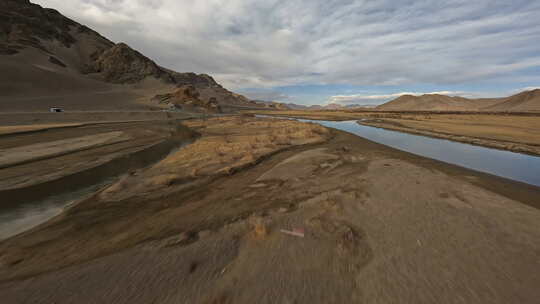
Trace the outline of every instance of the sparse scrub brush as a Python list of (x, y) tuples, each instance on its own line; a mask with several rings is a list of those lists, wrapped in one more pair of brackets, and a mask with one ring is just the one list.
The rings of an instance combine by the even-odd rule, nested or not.
[(249, 221), (252, 227), (253, 231), (253, 236), (258, 239), (262, 239), (266, 237), (267, 236), (269, 231), (268, 226), (268, 225), (264, 219), (265, 218), (259, 217), (251, 217)]
[(225, 156), (226, 154), (220, 147), (216, 147), (215, 150), (216, 154), (221, 157)]

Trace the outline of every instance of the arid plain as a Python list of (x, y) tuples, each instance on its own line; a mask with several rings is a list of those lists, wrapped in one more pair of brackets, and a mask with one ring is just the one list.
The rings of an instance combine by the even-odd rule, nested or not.
[[(529, 269), (537, 263), (539, 232), (538, 188), (397, 151), (344, 132), (292, 121), (237, 116), (183, 121), (184, 140), (197, 140), (152, 165), (132, 171), (43, 224), (2, 242), (1, 294), (14, 302), (52, 301), (79, 301), (81, 292), (88, 293), (93, 301), (144, 302), (256, 302), (265, 303), (292, 301), (324, 303), (363, 300), (377, 303), (404, 296), (423, 302), (440, 301), (452, 302), (456, 293), (469, 300), (507, 302), (517, 298), (530, 303), (537, 297), (538, 276)], [(303, 229), (304, 238), (289, 236), (280, 230)], [(508, 274), (504, 278), (497, 275), (501, 270)], [(517, 275), (524, 280), (518, 284), (514, 279)]]

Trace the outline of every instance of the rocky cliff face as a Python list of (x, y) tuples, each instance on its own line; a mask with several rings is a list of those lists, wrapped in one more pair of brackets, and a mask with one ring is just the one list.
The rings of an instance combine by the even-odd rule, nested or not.
[(105, 46), (111, 47), (113, 43), (90, 29), (62, 15), (57, 11), (53, 9), (43, 8), (26, 0), (2, 0), (0, 3), (0, 54), (10, 55), (15, 54), (27, 47), (33, 47), (49, 53), (51, 51), (40, 41), (56, 41), (68, 48), (77, 42), (76, 35), (82, 33), (88, 33), (99, 38), (100, 42)]
[(154, 62), (142, 54), (123, 43), (119, 43), (100, 54), (94, 62), (92, 67), (94, 72), (101, 73), (105, 81), (113, 83), (136, 83), (148, 77), (152, 77), (157, 78), (169, 83), (176, 83), (175, 79), (168, 73), (162, 69)]
[(181, 73), (170, 71), (170, 73), (176, 84), (180, 86), (183, 85), (193, 85), (197, 87), (209, 87), (222, 88), (222, 86), (217, 83), (212, 77), (206, 74), (186, 73)]
[[(156, 63), (142, 54), (123, 43), (119, 43), (100, 54), (94, 62), (92, 67), (89, 72), (100, 73), (105, 81), (113, 83), (126, 84), (137, 83), (149, 77), (153, 77), (171, 85), (175, 85), (178, 89), (168, 95), (174, 96), (177, 104), (181, 104), (185, 102), (191, 102), (190, 90), (196, 90), (198, 100), (195, 104), (202, 107), (216, 111), (216, 107), (208, 103), (213, 100), (219, 104), (241, 106), (257, 106), (244, 96), (229, 91), (216, 82), (212, 77), (206, 74), (184, 73), (180, 73), (166, 69), (157, 65)], [(158, 95), (154, 100), (159, 100), (165, 95)]]
[(273, 101), (255, 100), (253, 101), (262, 107), (269, 109), (282, 110), (290, 110), (289, 106), (283, 103)]
[(199, 91), (195, 86), (191, 85), (181, 85), (177, 90), (172, 93), (161, 95), (154, 96), (154, 100), (160, 103), (166, 103), (175, 108), (189, 111), (198, 112), (202, 112), (221, 113), (222, 111), (215, 97), (211, 97), (205, 100), (201, 95)]

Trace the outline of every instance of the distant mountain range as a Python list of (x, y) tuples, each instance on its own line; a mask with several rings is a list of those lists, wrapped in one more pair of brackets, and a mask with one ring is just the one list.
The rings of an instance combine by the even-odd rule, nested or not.
[(509, 97), (499, 98), (493, 98), (471, 99), (460, 97), (456, 97), (434, 94), (427, 94), (419, 96), (408, 95), (404, 95), (377, 107), (376, 110), (397, 111), (496, 111), (519, 112), (540, 111), (540, 89), (537, 89), (529, 91), (525, 91)]
[(540, 112), (540, 89), (533, 89), (535, 90), (525, 91), (508, 97), (498, 98), (489, 98), (471, 99), (462, 97), (433, 94), (425, 94), (420, 96), (408, 95), (401, 96), (393, 100), (378, 106), (354, 104), (344, 105), (332, 103), (324, 106), (320, 105), (305, 106), (292, 103), (269, 102), (257, 101), (272, 106), (267, 106), (275, 109), (284, 110), (343, 110), (358, 109), (388, 111), (482, 111), (505, 112)]
[(372, 109), (377, 106), (371, 105), (362, 105), (356, 104), (344, 105), (333, 103), (326, 105), (313, 105), (309, 106), (292, 103), (283, 103), (272, 101), (253, 100), (257, 103), (263, 105), (267, 108), (272, 108), (282, 110), (333, 110), (356, 109), (362, 108), (367, 109)]
[(388, 111), (482, 111), (505, 112), (540, 112), (540, 88), (535, 90), (525, 91), (508, 97), (496, 98), (481, 98), (473, 99), (455, 96), (451, 96), (435, 94), (425, 94), (420, 96), (408, 95), (404, 95), (379, 106), (354, 104), (348, 105), (342, 105), (333, 103), (323, 106), (318, 105), (308, 106), (300, 105), (292, 103), (280, 103), (272, 102), (278, 105), (273, 107), (277, 109), (304, 110), (317, 110), (321, 111), (328, 110), (339, 110), (358, 109)]

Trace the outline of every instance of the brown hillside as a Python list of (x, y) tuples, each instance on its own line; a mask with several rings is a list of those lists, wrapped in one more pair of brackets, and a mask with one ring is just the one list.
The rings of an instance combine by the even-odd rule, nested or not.
[(426, 94), (421, 96), (404, 95), (396, 99), (377, 107), (377, 109), (384, 110), (407, 111), (476, 111), (491, 105), (496, 101), (484, 100), (478, 100), (435, 94)]
[(504, 111), (519, 112), (536, 111), (540, 111), (540, 89), (534, 89), (536, 90), (526, 91), (506, 98), (498, 99), (499, 102), (494, 105), (484, 108), (484, 110), (495, 111)]

